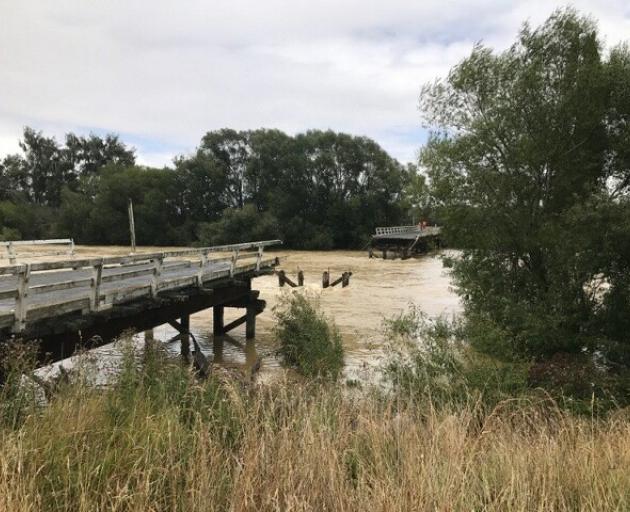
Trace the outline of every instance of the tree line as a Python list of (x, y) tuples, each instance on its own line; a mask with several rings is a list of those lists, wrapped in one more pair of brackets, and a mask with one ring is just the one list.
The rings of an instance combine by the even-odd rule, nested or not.
[(135, 151), (114, 135), (82, 137), (69, 132), (63, 143), (27, 127), (20, 143), (21, 153), (7, 156), (0, 161), (0, 239), (22, 239), (71, 237), (81, 244), (127, 244), (129, 240), (127, 224), (127, 202), (133, 200), (138, 244), (150, 245), (218, 244), (268, 238), (281, 238), (288, 247), (311, 249), (358, 248), (365, 243), (376, 226), (410, 222), (421, 215), (427, 189), (423, 178), (414, 165), (403, 165), (389, 155), (374, 140), (331, 131), (310, 131), (292, 137), (278, 130), (263, 129), (248, 131), (225, 129), (206, 133), (193, 154), (175, 157), (172, 167), (152, 168), (137, 165)]

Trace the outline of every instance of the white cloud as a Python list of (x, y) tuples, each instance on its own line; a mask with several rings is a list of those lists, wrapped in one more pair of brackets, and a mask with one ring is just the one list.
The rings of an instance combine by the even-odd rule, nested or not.
[[(509, 46), (524, 19), (540, 24), (558, 4), (545, 0), (418, 1), (298, 0), (168, 1), (164, 0), (89, 2), (78, 0), (0, 0), (0, 155), (15, 148), (22, 126), (29, 125), (61, 137), (65, 131), (116, 131), (150, 143), (135, 143), (143, 163), (168, 164), (175, 153), (193, 149), (205, 131), (226, 126), (242, 129), (273, 126), (293, 133), (310, 128), (329, 128), (372, 136), (402, 161), (413, 159), (422, 139), (415, 141), (408, 134), (419, 133), (420, 120), (416, 109), (420, 84), (444, 73), (467, 54), (478, 39), (498, 48)], [(614, 0), (578, 0), (573, 5), (599, 19), (602, 34), (611, 45), (630, 34), (630, 10), (626, 2)]]

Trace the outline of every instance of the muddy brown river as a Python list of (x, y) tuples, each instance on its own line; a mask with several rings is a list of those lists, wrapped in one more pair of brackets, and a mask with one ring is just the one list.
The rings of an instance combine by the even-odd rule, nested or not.
[[(427, 255), (416, 259), (396, 260), (368, 259), (366, 252), (352, 251), (279, 251), (275, 253), (282, 258), (281, 267), (293, 281), (297, 281), (297, 270), (303, 270), (305, 277), (305, 289), (318, 298), (324, 313), (336, 323), (342, 336), (345, 350), (345, 377), (349, 379), (370, 380), (373, 372), (383, 358), (383, 320), (400, 314), (412, 305), (417, 305), (430, 316), (446, 315), (451, 316), (460, 311), (460, 302), (452, 289), (448, 271), (443, 266), (439, 255)], [(212, 310), (207, 310), (191, 316), (191, 330), (207, 356), (216, 363), (249, 372), (250, 367), (261, 359), (259, 378), (266, 381), (281, 372), (281, 365), (275, 355), (276, 345), (273, 332), (274, 324), (273, 309), (282, 294), (294, 293), (288, 285), (280, 289), (277, 276), (256, 277), (251, 286), (260, 291), (260, 298), (266, 300), (268, 308), (258, 317), (256, 340), (245, 341), (244, 325), (232, 331), (222, 341), (212, 339)], [(109, 344), (95, 351), (94, 361), (106, 375), (107, 369), (115, 366), (120, 354), (115, 344)], [(322, 274), (326, 269), (331, 273), (331, 282), (346, 271), (352, 272), (350, 286), (322, 289)], [(174, 336), (177, 332), (167, 324), (153, 329), (153, 338), (164, 341)], [(242, 310), (225, 308), (225, 323), (243, 314)], [(134, 340), (140, 348), (144, 341), (144, 333), (138, 333)], [(179, 342), (168, 344), (169, 351), (179, 353)], [(64, 366), (72, 365), (72, 361), (65, 360)]]

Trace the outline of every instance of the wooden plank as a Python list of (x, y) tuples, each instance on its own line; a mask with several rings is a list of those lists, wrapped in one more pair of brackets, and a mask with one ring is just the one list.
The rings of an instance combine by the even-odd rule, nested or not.
[(29, 310), (27, 314), (27, 318), (28, 322), (32, 322), (51, 317), (59, 316), (76, 311), (85, 310), (89, 309), (90, 302), (88, 298), (84, 298), (80, 299), (76, 299), (68, 302), (44, 305), (45, 306), (38, 306)]
[(235, 328), (241, 325), (247, 321), (247, 314), (246, 314), (241, 317), (225, 325), (223, 329), (223, 333), (226, 333)]
[(10, 299), (17, 298), (18, 296), (18, 290), (16, 289), (12, 289), (4, 291), (0, 291), (0, 300)]
[[(139, 270), (135, 270), (102, 276), (102, 281), (103, 283), (120, 281), (137, 277), (146, 276), (151, 276), (155, 270), (152, 268), (146, 268)], [(125, 268), (124, 266), (119, 268)]]
[(157, 287), (159, 292), (160, 291), (189, 286), (196, 284), (197, 276), (180, 277), (174, 279), (164, 280), (160, 281)]
[(92, 278), (85, 278), (77, 280), (60, 282), (61, 283), (38, 285), (30, 288), (30, 292), (36, 294), (50, 293), (52, 292), (71, 289), (89, 286), (91, 286)]
[(248, 259), (253, 258), (257, 258), (257, 256), (258, 256), (256, 252), (244, 252), (246, 253), (239, 254), (236, 258), (236, 260)]
[(0, 267), (0, 276), (9, 275), (17, 275), (21, 270), (24, 266), (25, 265), (12, 265), (8, 266)]
[(180, 262), (172, 264), (164, 265), (162, 271), (165, 272), (169, 272), (180, 269), (198, 267), (200, 262), (195, 262), (188, 260), (189, 261)]
[(123, 290), (118, 290), (114, 292), (108, 292), (105, 296), (105, 300), (113, 304), (119, 304), (143, 297), (151, 295), (151, 285), (140, 285), (138, 286), (130, 287)]
[(31, 240), (9, 241), (4, 241), (0, 242), (0, 245), (9, 246), (7, 245), (11, 244), (15, 246), (40, 245), (69, 245), (73, 244), (73, 239), (50, 239), (48, 240)]
[(12, 326), (14, 322), (14, 318), (13, 314), (7, 314), (9, 315), (4, 315), (0, 316), (0, 329), (8, 328)]
[(92, 267), (101, 263), (102, 259), (100, 258), (88, 258), (90, 259), (74, 260), (68, 260), (52, 262), (31, 263), (31, 271), (36, 272), (66, 269), (76, 269), (84, 267)]
[(225, 269), (226, 270), (211, 271), (207, 273), (204, 273), (202, 280), (203, 280), (203, 283), (207, 283), (216, 280), (229, 276), (229, 270)]

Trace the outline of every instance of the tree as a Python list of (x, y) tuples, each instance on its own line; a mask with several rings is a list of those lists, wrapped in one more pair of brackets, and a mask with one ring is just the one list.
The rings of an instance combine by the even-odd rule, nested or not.
[(228, 128), (208, 133), (203, 137), (199, 151), (212, 158), (222, 167), (225, 178), (224, 200), (230, 207), (243, 208), (246, 198), (246, 171), (249, 152), (249, 132), (238, 132)]
[(67, 133), (65, 140), (65, 147), (63, 151), (65, 157), (71, 165), (76, 176), (82, 177), (95, 175), (105, 166), (111, 164), (127, 167), (135, 165), (135, 150), (127, 148), (119, 139), (117, 135), (109, 134), (104, 138), (91, 134), (87, 137), (78, 136), (72, 133)]
[(557, 11), (537, 30), (524, 25), (514, 46), (499, 54), (478, 44), (469, 57), (452, 69), (447, 78), (423, 87), (421, 110), (434, 131), (420, 158), (431, 180), (432, 191), (449, 241), (463, 248), (463, 255), (455, 261), (454, 274), (464, 300), (470, 326), (479, 321), (486, 326), (473, 341), (484, 349), (507, 356), (543, 357), (561, 351), (597, 350), (611, 357), (619, 343), (630, 343), (629, 333), (604, 327), (612, 312), (613, 295), (628, 317), (628, 257), (620, 251), (628, 245), (629, 231), (612, 231), (610, 222), (628, 224), (627, 175), (628, 171), (627, 142), (630, 113), (627, 90), (630, 78), (627, 49), (620, 47), (605, 61), (594, 23), (570, 9)]

